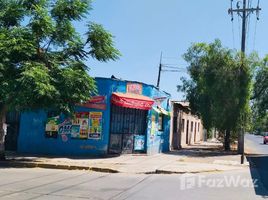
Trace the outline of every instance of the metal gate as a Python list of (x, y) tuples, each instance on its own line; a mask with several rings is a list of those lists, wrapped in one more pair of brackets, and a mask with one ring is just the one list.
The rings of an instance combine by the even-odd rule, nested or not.
[(111, 109), (110, 133), (109, 153), (133, 153), (134, 151), (134, 136), (137, 135), (145, 135), (147, 121), (146, 123), (147, 112), (149, 111), (143, 110), (126, 108), (122, 107), (116, 106), (112, 104)]

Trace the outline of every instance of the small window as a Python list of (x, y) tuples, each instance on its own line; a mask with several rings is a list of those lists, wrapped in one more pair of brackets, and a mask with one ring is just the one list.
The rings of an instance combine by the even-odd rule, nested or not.
[(200, 123), (198, 123), (198, 131), (199, 133), (199, 129)]
[(193, 132), (193, 122), (191, 122), (191, 132)]
[(159, 114), (158, 119), (158, 129), (159, 131), (163, 131), (163, 115), (161, 114)]

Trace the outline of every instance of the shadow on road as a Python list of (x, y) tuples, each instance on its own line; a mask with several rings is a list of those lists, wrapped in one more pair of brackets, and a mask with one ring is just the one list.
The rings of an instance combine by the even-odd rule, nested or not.
[(247, 159), (250, 165), (250, 171), (252, 179), (253, 180), (258, 180), (257, 185), (258, 183), (258, 187), (254, 187), (256, 195), (263, 196), (261, 197), (268, 198), (268, 155), (249, 155), (248, 154)]

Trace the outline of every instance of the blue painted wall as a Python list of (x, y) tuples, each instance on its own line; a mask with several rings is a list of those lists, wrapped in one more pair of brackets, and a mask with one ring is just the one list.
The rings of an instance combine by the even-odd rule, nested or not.
[[(110, 122), (110, 104), (112, 92), (120, 92), (125, 93), (127, 82), (133, 82), (131, 81), (103, 78), (96, 78), (96, 82), (98, 90), (98, 95), (106, 96), (106, 110), (100, 110), (81, 107), (76, 108), (76, 112), (90, 112), (95, 111), (103, 113), (103, 131), (100, 139), (86, 139), (88, 140), (70, 138), (68, 134), (68, 140), (64, 142), (59, 134), (57, 138), (45, 138), (45, 126), (47, 119), (47, 114), (45, 111), (27, 112), (21, 114), (20, 131), (18, 141), (18, 152), (29, 153), (61, 155), (78, 155), (82, 156), (91, 155), (100, 155), (107, 154), (108, 150)], [(155, 131), (152, 135), (151, 128), (151, 122), (152, 114), (156, 115), (156, 127), (158, 127), (157, 120), (158, 122), (158, 113), (153, 113), (156, 111), (150, 110), (148, 113), (147, 120), (148, 124), (146, 138), (146, 148), (148, 154), (152, 154), (170, 150), (169, 149), (169, 116), (164, 116), (164, 131)], [(143, 85), (143, 95), (153, 98), (166, 96), (167, 98), (162, 102), (161, 107), (169, 111), (169, 107), (168, 102), (170, 97), (167, 93), (159, 91), (153, 86), (142, 83)]]

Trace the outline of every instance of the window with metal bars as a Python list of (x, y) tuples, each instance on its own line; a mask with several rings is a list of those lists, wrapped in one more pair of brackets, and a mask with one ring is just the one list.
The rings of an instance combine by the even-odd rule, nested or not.
[(133, 109), (121, 107), (113, 105), (112, 104), (111, 111), (111, 133), (116, 134), (131, 134), (144, 135), (146, 130), (146, 124), (147, 111), (145, 110)]

